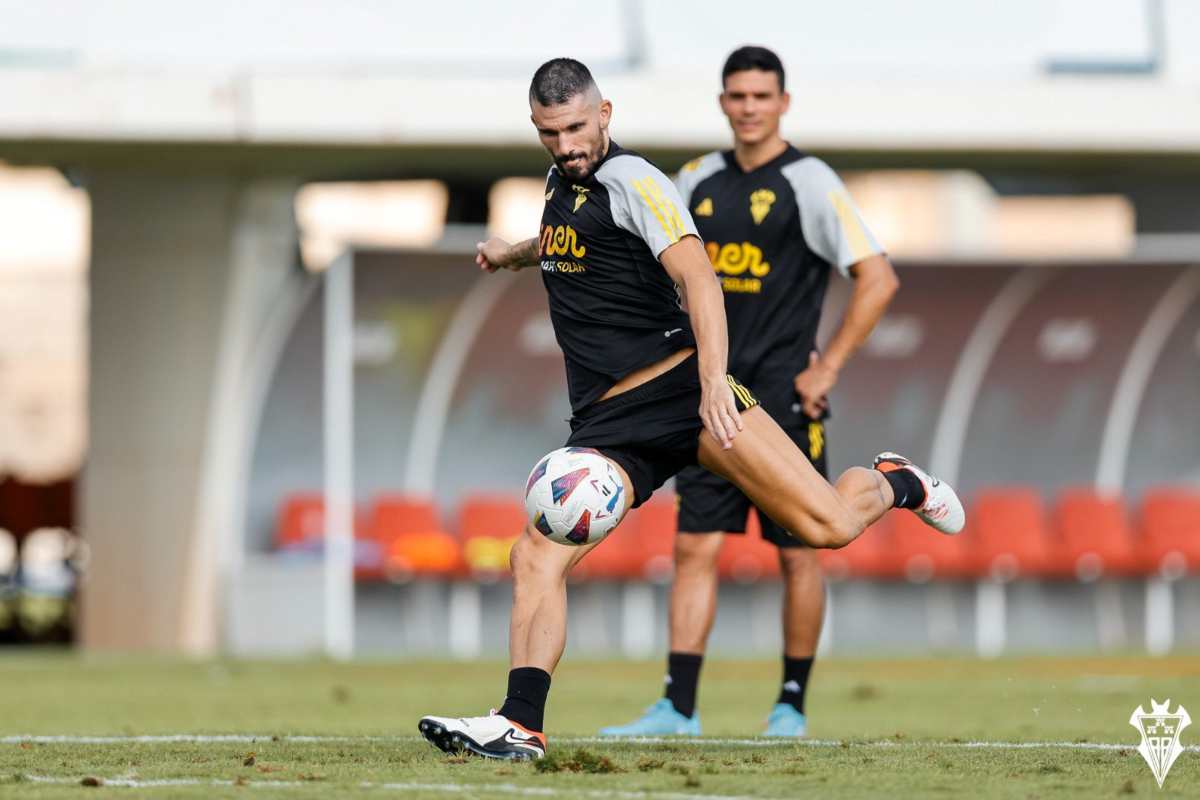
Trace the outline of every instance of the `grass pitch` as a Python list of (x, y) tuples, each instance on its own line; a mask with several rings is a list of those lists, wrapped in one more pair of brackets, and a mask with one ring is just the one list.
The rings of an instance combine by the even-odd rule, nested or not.
[(1127, 722), (1134, 707), (1167, 697), (1200, 715), (1200, 657), (1065, 659), (818, 661), (808, 705), (811, 741), (799, 744), (757, 739), (777, 688), (778, 664), (713, 659), (704, 668), (699, 701), (705, 739), (614, 743), (592, 738), (600, 726), (633, 718), (660, 694), (661, 663), (565, 661), (555, 677), (547, 719), (552, 756), (535, 764), (511, 764), (442, 755), (414, 735), (421, 714), (479, 714), (500, 703), (506, 666), (498, 663), (406, 662), (323, 663), (192, 662), (86, 658), (27, 652), (0, 654), (0, 795), (27, 798), (92, 796), (253, 797), (565, 797), (618, 798), (745, 797), (1005, 797), (1200, 796), (1200, 728), (1185, 729), (1181, 738), (1191, 748), (1178, 758), (1161, 792), (1136, 748), (1140, 737)]

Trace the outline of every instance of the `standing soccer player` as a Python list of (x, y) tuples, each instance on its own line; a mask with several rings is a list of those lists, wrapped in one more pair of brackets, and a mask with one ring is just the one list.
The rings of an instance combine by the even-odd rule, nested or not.
[[(826, 479), (827, 443), (823, 421), (828, 414), (827, 396), (845, 363), (875, 327), (899, 285), (891, 265), (861, 219), (839, 178), (825, 163), (794, 148), (780, 136), (780, 118), (790, 107), (783, 65), (774, 51), (749, 45), (734, 51), (723, 65), (720, 104), (734, 135), (734, 149), (710, 153), (685, 165), (676, 180), (683, 201), (688, 204), (724, 292), (730, 344), (729, 366)], [(602, 729), (603, 736), (700, 735), (699, 715), (695, 712), (699, 672), (716, 611), (718, 584), (717, 559), (725, 533), (743, 534), (752, 501), (733, 484), (695, 465), (678, 473), (679, 516), (669, 620), (670, 644), (665, 696), (633, 723)], [(781, 691), (768, 718), (766, 736), (805, 736), (805, 694), (824, 614), (824, 585), (816, 552), (760, 511), (762, 537), (778, 547), (784, 586), (783, 631), (784, 650)], [(841, 326), (820, 355), (814, 347), (826, 287), (832, 270), (855, 280), (854, 290)]]
[[(955, 492), (896, 453), (880, 453), (873, 468), (851, 467), (831, 486), (743, 385), (726, 371), (728, 345), (723, 296), (688, 209), (671, 182), (652, 164), (609, 139), (612, 104), (603, 99), (587, 67), (572, 59), (553, 59), (535, 71), (529, 94), (532, 121), (554, 164), (548, 175), (540, 236), (513, 245), (496, 238), (479, 244), (476, 262), (487, 272), (539, 265), (547, 291), (552, 323), (564, 356), (573, 417), (567, 445), (596, 449), (620, 477), (627, 509), (645, 502), (655, 489), (686, 466), (699, 464), (736, 484), (759, 509), (813, 547), (842, 547), (891, 508), (908, 508), (941, 533), (958, 533), (966, 519)], [(541, 758), (545, 753), (544, 714), (551, 678), (566, 641), (566, 575), (596, 544), (574, 547), (555, 543), (530, 523), (512, 548), (513, 602), (510, 623), (510, 669), (505, 703), (492, 715), (462, 718), (426, 716), (417, 723), (422, 735), (441, 750), (506, 759)]]

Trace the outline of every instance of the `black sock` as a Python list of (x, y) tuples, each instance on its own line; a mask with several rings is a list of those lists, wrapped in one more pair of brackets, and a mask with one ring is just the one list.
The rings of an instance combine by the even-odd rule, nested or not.
[(551, 681), (551, 675), (543, 669), (532, 667), (513, 668), (509, 674), (507, 695), (504, 703), (498, 713), (529, 730), (539, 732), (543, 731), (545, 705)]
[(701, 654), (670, 652), (668, 658), (668, 669), (665, 696), (679, 713), (690, 718), (694, 715), (699, 674), (703, 658)]
[(783, 662), (783, 682), (777, 703), (788, 703), (795, 707), (799, 712), (804, 713), (804, 706), (806, 690), (810, 672), (813, 664), (813, 658), (791, 658), (784, 655)]
[(893, 469), (893, 470), (881, 473), (891, 486), (894, 493), (893, 508), (917, 509), (925, 502), (926, 494), (923, 486), (917, 477), (910, 469)]

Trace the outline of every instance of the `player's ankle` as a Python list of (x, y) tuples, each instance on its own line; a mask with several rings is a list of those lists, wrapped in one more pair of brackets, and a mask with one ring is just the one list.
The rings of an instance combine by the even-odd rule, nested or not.
[(776, 702), (792, 705), (799, 713), (804, 713), (805, 697), (808, 682), (813, 663), (813, 657), (792, 658), (785, 655), (783, 659), (783, 670), (781, 690)]
[(925, 502), (926, 496), (925, 488), (915, 473), (908, 469), (895, 469), (881, 473), (883, 477), (891, 486), (894, 495), (893, 508), (917, 509)]
[(530, 731), (541, 733), (544, 728), (544, 711), (551, 680), (550, 674), (544, 670), (534, 667), (521, 667), (510, 670), (507, 695), (504, 703), (498, 712), (502, 716)]
[(667, 682), (665, 695), (677, 712), (686, 718), (694, 717), (699, 673), (702, 665), (703, 655), (694, 653), (672, 652), (668, 656)]

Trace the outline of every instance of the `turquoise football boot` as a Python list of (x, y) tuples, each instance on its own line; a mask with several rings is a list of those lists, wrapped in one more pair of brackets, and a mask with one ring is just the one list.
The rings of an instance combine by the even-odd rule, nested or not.
[(763, 736), (772, 737), (804, 738), (806, 734), (806, 716), (789, 703), (777, 703), (773, 708), (768, 718), (768, 726)]
[(698, 712), (691, 717), (686, 717), (677, 711), (669, 699), (662, 698), (647, 709), (642, 717), (628, 724), (602, 728), (599, 732), (601, 736), (627, 737), (676, 735), (687, 736), (700, 736), (701, 730)]

